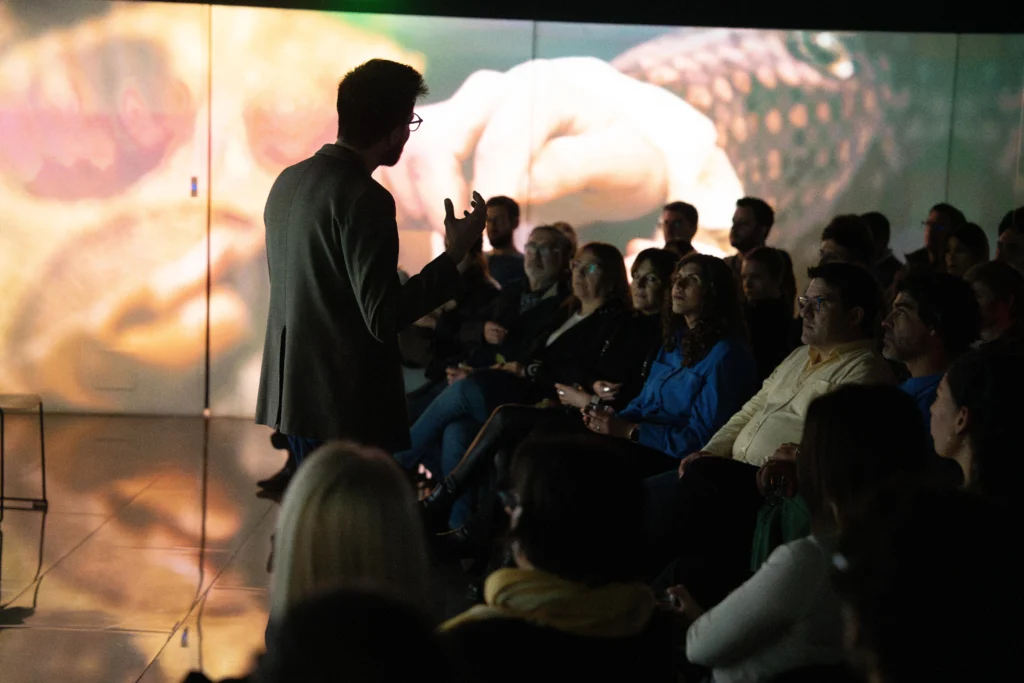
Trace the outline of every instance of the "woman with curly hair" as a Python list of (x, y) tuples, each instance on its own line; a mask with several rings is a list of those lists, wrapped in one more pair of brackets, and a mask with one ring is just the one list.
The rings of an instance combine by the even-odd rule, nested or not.
[(630, 469), (647, 477), (678, 467), (679, 459), (686, 456), (688, 448), (700, 448), (753, 394), (757, 387), (757, 366), (747, 342), (739, 287), (732, 269), (722, 259), (694, 252), (682, 259), (674, 274), (671, 295), (664, 320), (664, 344), (653, 364), (642, 391), (625, 409), (616, 414), (597, 408), (586, 408), (584, 421), (590, 431), (618, 439)]
[[(618, 413), (605, 404), (592, 404), (583, 409), (582, 424), (579, 413), (505, 405), (496, 411), (454, 471), (423, 504), (435, 522), (450, 506), (452, 500), (471, 486), (485, 481), (488, 489), (503, 479), (501, 451), (509, 452), (532, 432), (562, 432), (585, 428), (608, 437), (621, 456), (622, 475), (639, 478), (675, 469), (689, 447), (706, 442), (756, 391), (756, 364), (746, 342), (738, 284), (732, 271), (722, 259), (695, 253), (686, 257), (673, 272), (671, 296), (664, 312), (664, 343), (652, 364), (640, 394)], [(470, 536), (490, 538), (490, 532), (473, 531), (478, 525), (456, 528), (458, 546), (469, 545)]]

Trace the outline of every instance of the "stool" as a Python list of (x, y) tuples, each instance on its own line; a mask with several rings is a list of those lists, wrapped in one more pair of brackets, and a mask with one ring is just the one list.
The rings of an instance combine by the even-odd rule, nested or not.
[[(4, 509), (8, 507), (8, 500), (17, 504), (28, 504), (27, 509), (46, 511), (48, 507), (46, 488), (45, 436), (44, 431), (44, 411), (42, 399), (39, 395), (27, 394), (0, 394), (0, 520), (3, 519)], [(33, 413), (38, 411), (41, 467), (41, 498), (6, 497), (5, 480), (6, 461), (5, 424), (6, 415), (10, 413)], [(15, 506), (11, 509), (20, 508), (20, 506)]]

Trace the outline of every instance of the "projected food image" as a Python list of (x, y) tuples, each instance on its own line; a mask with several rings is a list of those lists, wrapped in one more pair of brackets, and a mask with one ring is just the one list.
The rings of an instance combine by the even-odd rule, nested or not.
[[(46, 26), (30, 25), (15, 14), (6, 17), (0, 40), (0, 259), (7, 294), (0, 304), (0, 379), (5, 391), (41, 391), (55, 408), (150, 413), (199, 413), (207, 384), (214, 414), (252, 416), (268, 293), (261, 210), (275, 175), (335, 138), (334, 89), (347, 70), (373, 56), (403, 61), (422, 70), (433, 92), (417, 110), (424, 120), (397, 167), (376, 172), (396, 198), (404, 269), (414, 272), (442, 249), (442, 199), (466, 203), (470, 190), (511, 196), (521, 203), (526, 225), (565, 219), (587, 240), (608, 240), (631, 254), (661, 239), (653, 226), (662, 204), (679, 198), (700, 209), (699, 250), (729, 254), (728, 231), (736, 198), (762, 196), (778, 210), (771, 243), (791, 250), (799, 270), (813, 259), (823, 223), (835, 212), (881, 210), (892, 220), (894, 247), (917, 248), (922, 214), (947, 192), (952, 121), (954, 165), (997, 196), (1011, 198), (1019, 144), (1020, 82), (1006, 55), (1024, 53), (1019, 37), (978, 39), (1004, 42), (961, 66), (987, 74), (970, 82), (968, 106), (953, 107), (956, 37), (538, 24), (512, 22), (148, 3), (94, 3), (94, 8)], [(994, 216), (1006, 209), (971, 199)]]

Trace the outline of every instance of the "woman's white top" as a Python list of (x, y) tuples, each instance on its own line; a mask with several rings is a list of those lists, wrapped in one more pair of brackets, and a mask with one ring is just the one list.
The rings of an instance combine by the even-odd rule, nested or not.
[(830, 576), (833, 539), (812, 536), (779, 546), (753, 576), (718, 605), (693, 623), (687, 633), (686, 655), (691, 662), (711, 668), (715, 683), (752, 683), (768, 680), (781, 673), (810, 665), (839, 663), (844, 661), (841, 603), (831, 584)]
[(581, 321), (587, 316), (577, 312), (572, 315), (557, 329), (547, 338), (546, 346), (549, 346), (563, 334)]

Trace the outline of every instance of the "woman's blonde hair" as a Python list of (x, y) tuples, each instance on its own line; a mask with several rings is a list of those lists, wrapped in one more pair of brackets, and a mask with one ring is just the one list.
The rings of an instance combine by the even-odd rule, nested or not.
[(331, 442), (318, 449), (299, 469), (284, 496), (276, 527), (270, 614), (271, 620), (282, 619), (289, 607), (309, 596), (343, 586), (375, 586), (381, 591), (429, 610), (431, 590), (425, 536), (413, 490), (396, 463), (382, 451), (346, 442)]

